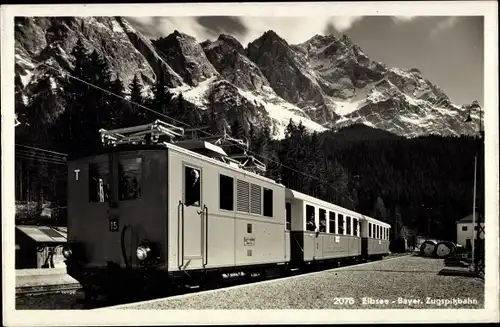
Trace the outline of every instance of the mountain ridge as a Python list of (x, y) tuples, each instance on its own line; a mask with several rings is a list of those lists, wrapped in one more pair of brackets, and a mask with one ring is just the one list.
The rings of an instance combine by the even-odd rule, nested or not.
[[(23, 84), (18, 86), (25, 102), (37, 95), (31, 93), (41, 76), (48, 71), (34, 61), (52, 65), (68, 73), (72, 67), (71, 49), (79, 38), (91, 50), (97, 51), (111, 67), (112, 76), (128, 85), (136, 75), (143, 86), (143, 94), (151, 98), (153, 85), (159, 73), (164, 74), (167, 86), (176, 97), (182, 94), (185, 99), (204, 111), (215, 102), (225, 112), (232, 112), (232, 119), (242, 119), (247, 130), (252, 125), (260, 128), (269, 127), (274, 138), (282, 138), (288, 120), (301, 121), (308, 130), (320, 132), (356, 124), (363, 124), (407, 137), (431, 134), (456, 135), (475, 133), (474, 124), (463, 123), (470, 109), (472, 120), (478, 120), (478, 103), (461, 106), (453, 104), (447, 95), (436, 85), (425, 79), (417, 68), (408, 69), (390, 68), (382, 63), (371, 60), (348, 36), (316, 35), (301, 44), (291, 45), (273, 31), (269, 30), (245, 47), (233, 36), (222, 34), (214, 41), (199, 42), (193, 37), (178, 31), (156, 40), (147, 39), (122, 17), (110, 17), (40, 18), (16, 18), (16, 77)], [(230, 111), (226, 106), (234, 106)]]

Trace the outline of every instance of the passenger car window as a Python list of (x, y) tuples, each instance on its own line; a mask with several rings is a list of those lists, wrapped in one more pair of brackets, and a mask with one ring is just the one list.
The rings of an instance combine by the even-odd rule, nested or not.
[(354, 236), (358, 236), (358, 220), (355, 218), (353, 218), (353, 234)]
[(338, 233), (342, 235), (344, 235), (344, 216), (342, 214), (338, 214)]
[(141, 199), (141, 186), (142, 158), (138, 158), (128, 158), (120, 159), (118, 163), (119, 185), (119, 201)]
[(320, 223), (319, 230), (321, 232), (326, 232), (326, 210), (322, 209), (319, 209), (319, 225)]
[(346, 234), (348, 235), (352, 235), (351, 218), (352, 217), (347, 216), (346, 219)]
[(370, 237), (372, 237), (372, 224), (370, 223), (368, 223), (368, 237), (372, 238)]
[(109, 200), (110, 184), (111, 177), (109, 171), (109, 162), (102, 162), (100, 163), (93, 163), (89, 164), (89, 176), (88, 180), (89, 184), (89, 202), (106, 202)]
[(185, 206), (192, 206), (199, 207), (201, 198), (201, 175), (200, 170), (190, 167), (185, 167), (185, 173), (184, 177), (185, 181), (184, 187), (185, 197)]
[(329, 212), (329, 233), (336, 233), (335, 226), (335, 212)]
[(315, 231), (316, 227), (315, 220), (315, 209), (313, 206), (307, 205), (306, 206), (306, 230), (309, 231)]

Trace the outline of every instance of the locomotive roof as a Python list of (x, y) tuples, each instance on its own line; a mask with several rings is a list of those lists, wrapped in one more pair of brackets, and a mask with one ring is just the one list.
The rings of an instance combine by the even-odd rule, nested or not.
[(165, 150), (171, 149), (217, 165), (235, 171), (245, 174), (260, 180), (280, 186), (285, 187), (283, 184), (279, 183), (272, 179), (266, 177), (244, 169), (238, 168), (221, 161), (185, 148), (179, 145), (167, 142), (160, 144), (139, 144), (135, 145), (125, 144), (119, 145), (112, 147), (101, 147), (90, 155), (83, 155), (71, 157), (68, 158), (68, 162), (74, 161), (86, 158), (89, 158), (104, 154), (130, 151), (153, 150)]
[(390, 228), (391, 225), (381, 221), (362, 214), (340, 206), (325, 201), (308, 195), (291, 189), (286, 188), (287, 197), (291, 197), (300, 200), (335, 210), (358, 217), (361, 219), (386, 227)]

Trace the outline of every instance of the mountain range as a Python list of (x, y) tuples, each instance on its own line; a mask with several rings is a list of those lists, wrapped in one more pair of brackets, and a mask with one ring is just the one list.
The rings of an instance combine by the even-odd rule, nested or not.
[[(200, 43), (193, 37), (176, 30), (169, 35), (155, 40), (149, 39), (136, 30), (124, 17), (17, 17), (15, 23), (15, 72), (24, 103), (36, 96), (37, 85), (41, 79), (49, 77), (52, 87), (56, 88), (61, 72), (69, 72), (75, 66), (71, 51), (80, 39), (88, 50), (98, 52), (109, 65), (113, 78), (120, 78), (124, 85), (129, 85), (136, 75), (143, 87), (144, 97), (151, 97), (154, 83), (161, 72), (171, 93), (177, 96), (182, 93), (183, 98), (203, 110), (214, 104), (230, 116), (239, 118), (245, 125), (258, 127), (269, 126), (273, 137), (281, 139), (289, 120), (300, 121), (310, 131), (336, 130), (355, 124), (362, 124), (406, 137), (413, 137), (430, 134), (447, 135), (472, 134), (476, 132), (480, 107), (476, 101), (471, 104), (454, 104), (441, 88), (425, 78), (417, 68), (405, 69), (390, 67), (371, 59), (348, 36), (316, 35), (302, 44), (290, 44), (273, 31), (268, 31), (245, 47), (234, 37), (222, 33), (215, 41), (207, 40)], [(464, 122), (469, 112), (475, 124)]]

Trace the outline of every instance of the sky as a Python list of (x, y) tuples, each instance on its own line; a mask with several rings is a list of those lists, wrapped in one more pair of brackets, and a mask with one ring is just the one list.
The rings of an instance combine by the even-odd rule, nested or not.
[(202, 16), (178, 17), (127, 17), (128, 21), (139, 31), (149, 38), (156, 38), (170, 34), (175, 30), (193, 36), (200, 42), (210, 39), (214, 40), (222, 33), (232, 35), (241, 42), (244, 47), (268, 30), (273, 30), (290, 44), (303, 43), (316, 34), (346, 34), (361, 48), (370, 59), (382, 62), (390, 67), (407, 68), (418, 68), (425, 78), (442, 88), (454, 104), (469, 104), (476, 99), (483, 106), (484, 80), (484, 20), (482, 16), (385, 16), (265, 17), (239, 16)]

